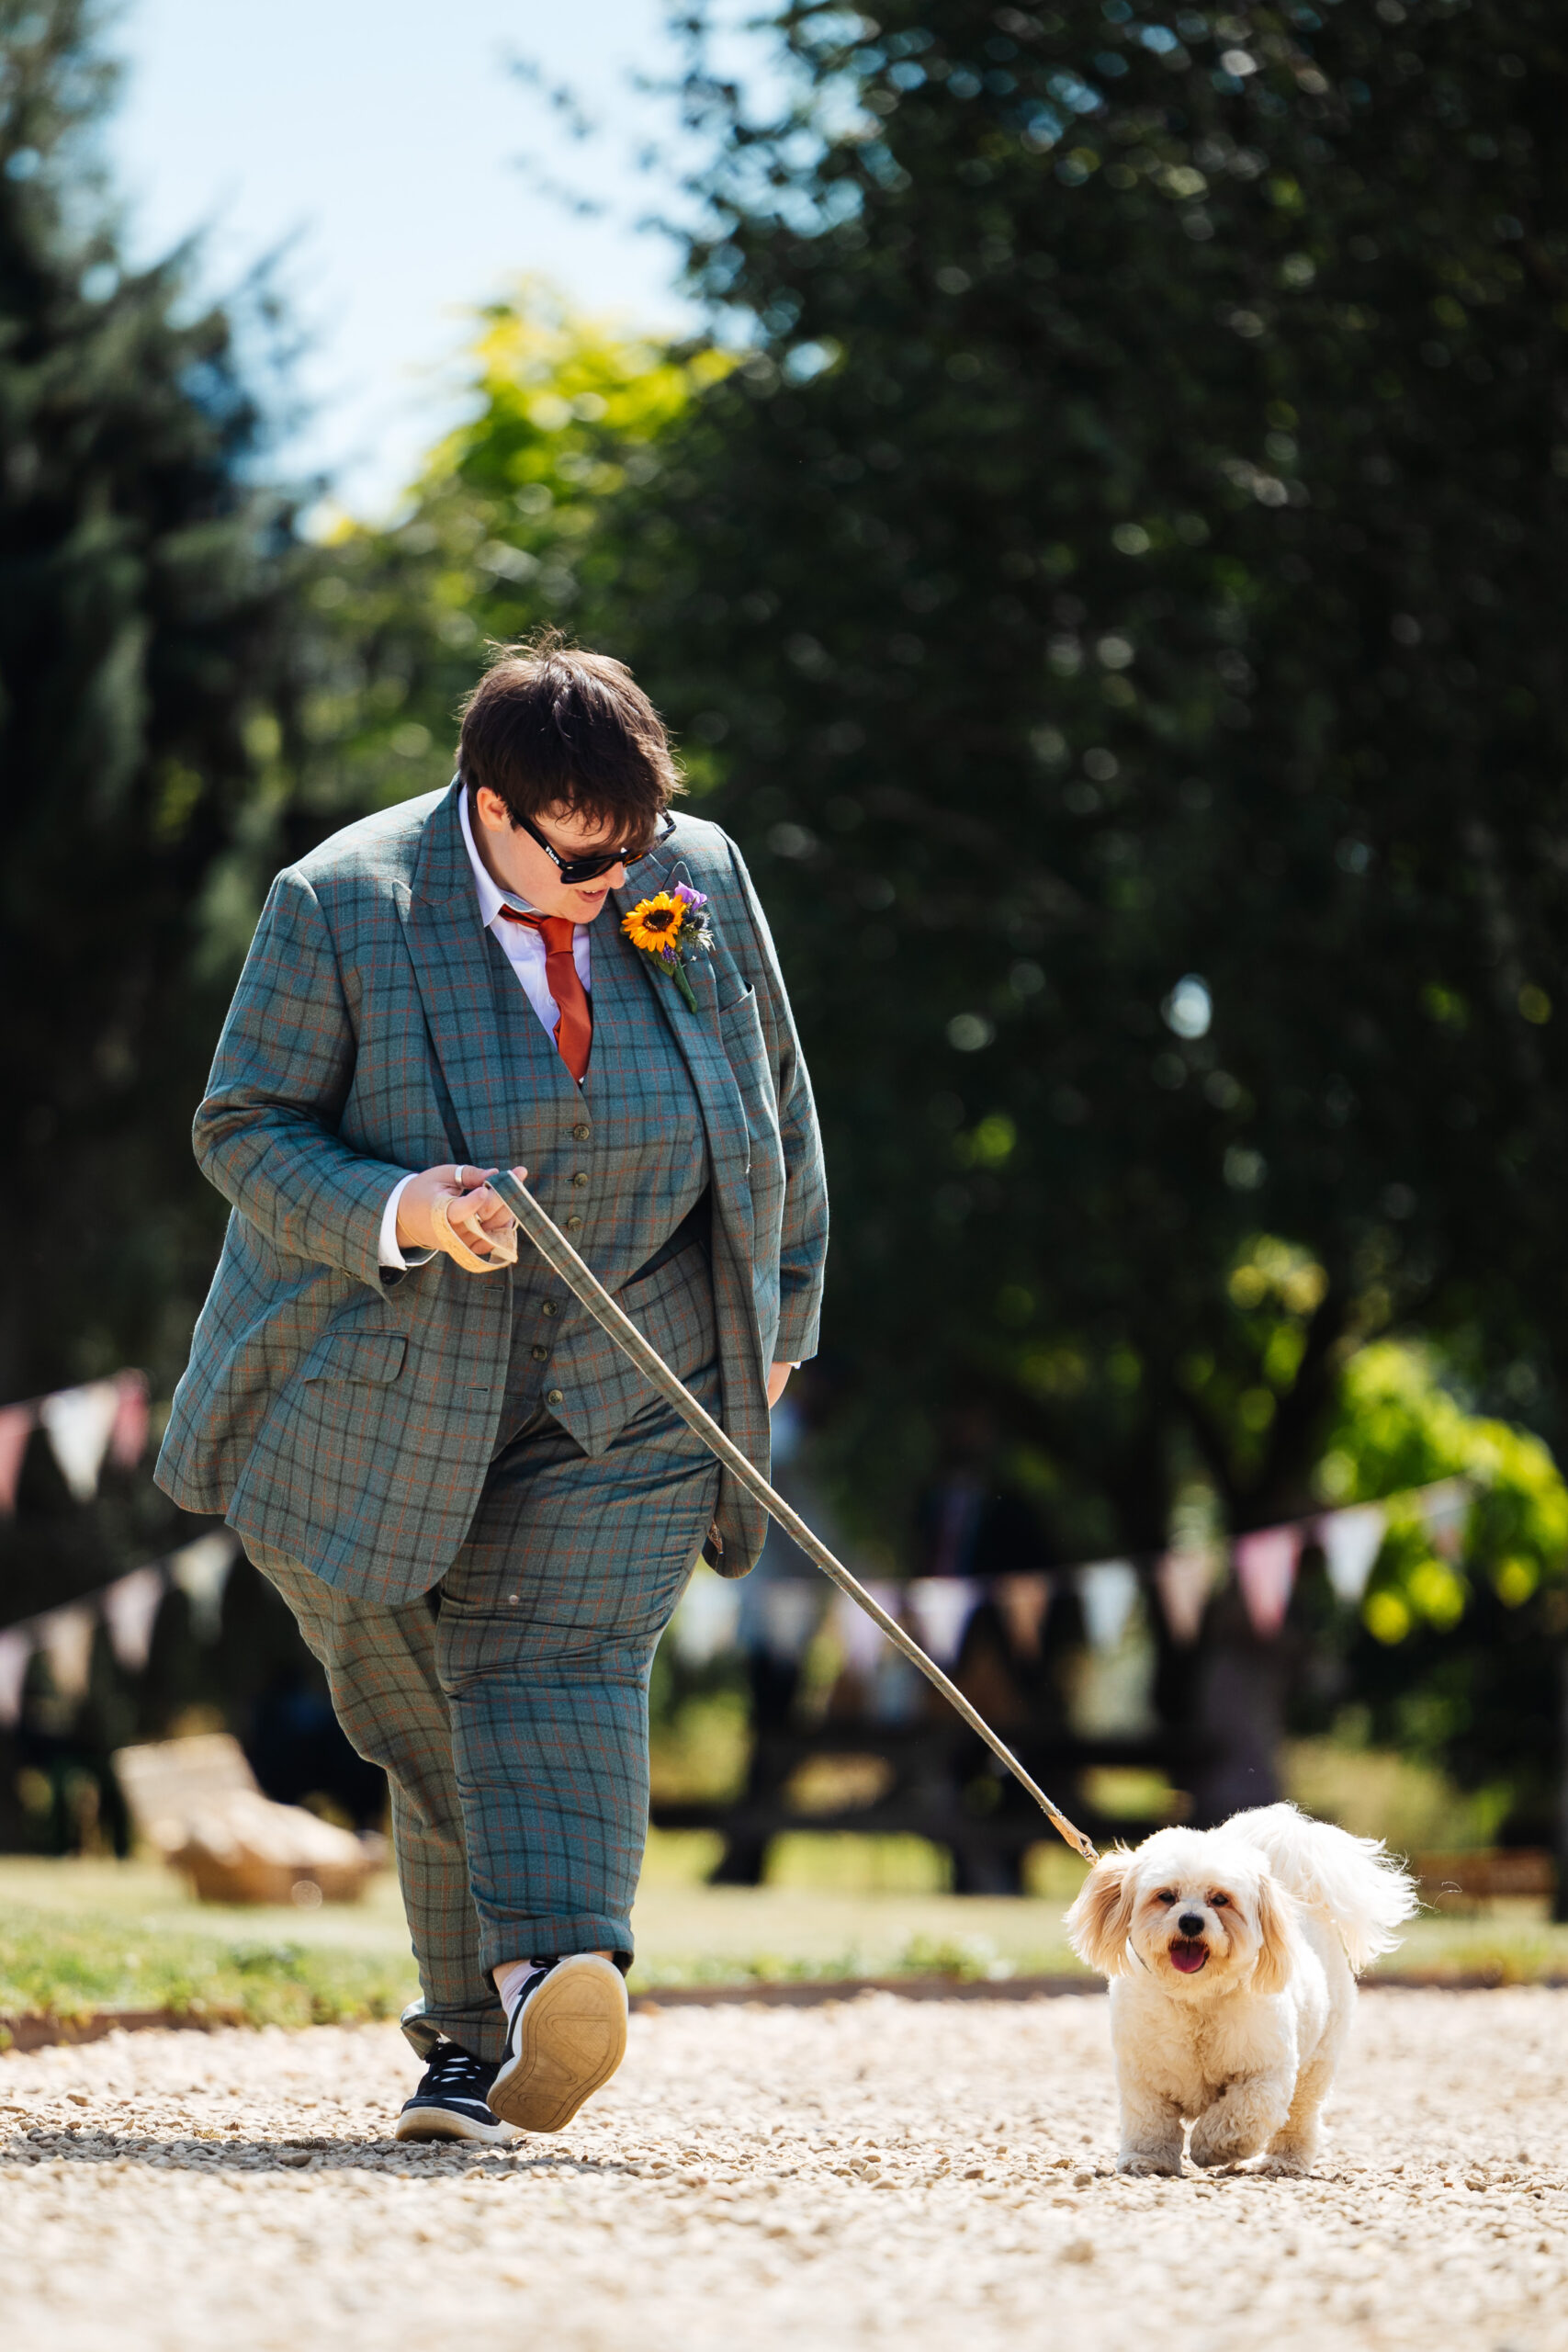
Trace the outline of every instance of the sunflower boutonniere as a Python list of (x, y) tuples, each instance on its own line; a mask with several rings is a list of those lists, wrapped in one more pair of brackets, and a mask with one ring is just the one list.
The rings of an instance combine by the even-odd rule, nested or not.
[(705, 895), (681, 882), (672, 890), (644, 899), (623, 918), (623, 933), (674, 983), (688, 1008), (694, 1013), (698, 1008), (687, 968), (712, 951), (713, 938)]

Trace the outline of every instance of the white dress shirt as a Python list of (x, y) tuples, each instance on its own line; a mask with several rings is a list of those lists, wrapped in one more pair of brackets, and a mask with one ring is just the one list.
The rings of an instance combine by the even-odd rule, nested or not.
[[(459, 792), (459, 820), (484, 926), (495, 934), (536, 1015), (553, 1039), (558, 1027), (559, 1009), (550, 992), (547, 974), (547, 946), (542, 933), (531, 925), (507, 921), (499, 910), (507, 903), (535, 912), (518, 895), (503, 891), (491, 876), (477, 850), (470, 825), (468, 791)], [(396, 1231), (399, 1204), (408, 1183), (413, 1181), (412, 1173), (400, 1180), (387, 1201), (380, 1229), (378, 1258), (383, 1271), (401, 1271), (427, 1262), (433, 1252), (418, 1252), (411, 1261), (399, 1247)], [(592, 990), (590, 926), (574, 927), (573, 956), (576, 969), (586, 992)]]

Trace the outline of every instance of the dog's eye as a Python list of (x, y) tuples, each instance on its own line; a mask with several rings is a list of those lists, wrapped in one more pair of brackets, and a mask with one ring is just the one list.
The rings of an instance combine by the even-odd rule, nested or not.
[(1216, 1910), (1228, 1906), (1230, 1902), (1228, 1895), (1223, 1893), (1215, 1893), (1211, 1895), (1210, 1900), (1211, 1907)]
[(1174, 1891), (1161, 1890), (1157, 1894), (1156, 1898), (1160, 1903), (1168, 1906), (1174, 1905), (1178, 1898)]

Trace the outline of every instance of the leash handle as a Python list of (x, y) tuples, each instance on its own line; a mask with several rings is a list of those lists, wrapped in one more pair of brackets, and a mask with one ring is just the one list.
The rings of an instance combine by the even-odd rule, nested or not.
[(854, 1603), (949, 1703), (1028, 1793), (1066, 1844), (1091, 1864), (1100, 1858), (1091, 1841), (1059, 1810), (955, 1684), (829, 1550), (678, 1379), (600, 1283), (528, 1189), (508, 1170), (487, 1179), (491, 1190), (502, 1200), (540, 1255), (671, 1408), (831, 1582)]

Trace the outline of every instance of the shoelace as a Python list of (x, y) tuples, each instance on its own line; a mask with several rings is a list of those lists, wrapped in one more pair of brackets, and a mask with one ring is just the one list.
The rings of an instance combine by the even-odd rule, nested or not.
[(494, 2072), (456, 2044), (445, 2043), (430, 2057), (421, 2089), (423, 2093), (451, 2092), (463, 2087), (471, 2087), (481, 2075)]

